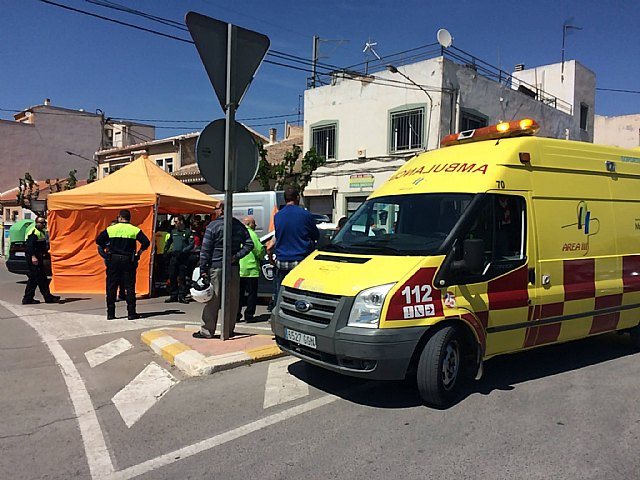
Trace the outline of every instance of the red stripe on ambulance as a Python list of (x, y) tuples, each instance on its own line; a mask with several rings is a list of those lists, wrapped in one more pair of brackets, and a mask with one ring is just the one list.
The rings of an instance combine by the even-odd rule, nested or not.
[(564, 276), (565, 301), (594, 298), (596, 290), (595, 283), (595, 259), (581, 259), (579, 260), (566, 260), (563, 262)]
[(489, 310), (499, 310), (529, 306), (528, 285), (528, 273), (527, 266), (525, 265), (510, 273), (489, 282), (488, 287)]
[[(589, 334), (599, 333), (616, 329), (620, 316), (620, 311), (594, 316)], [(622, 304), (623, 294), (615, 294), (613, 295), (609, 295), (595, 298), (595, 309), (597, 310), (610, 307), (617, 307)]]
[[(556, 323), (552, 324), (528, 328), (525, 337), (524, 347), (530, 347), (557, 341), (561, 330), (561, 323)], [(559, 302), (557, 303), (540, 305), (536, 306), (533, 315), (533, 320), (538, 320), (555, 317), (559, 317), (563, 315), (564, 307), (564, 303)]]
[(631, 255), (629, 256), (624, 256), (622, 260), (623, 262), (623, 277), (624, 293), (631, 292), (640, 291), (640, 255)]

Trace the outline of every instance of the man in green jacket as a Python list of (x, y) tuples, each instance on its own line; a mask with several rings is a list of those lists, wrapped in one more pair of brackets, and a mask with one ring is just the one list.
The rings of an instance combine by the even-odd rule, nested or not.
[(186, 299), (187, 287), (187, 276), (188, 272), (189, 256), (193, 249), (194, 245), (194, 240), (193, 235), (190, 229), (186, 227), (183, 214), (176, 217), (175, 228), (171, 231), (168, 239), (165, 244), (164, 251), (165, 255), (170, 253), (169, 269), (170, 289), (170, 294), (169, 298), (165, 300), (165, 303), (177, 302), (186, 304), (190, 302)]
[(251, 239), (254, 245), (253, 250), (239, 261), (240, 267), (240, 301), (237, 321), (241, 321), (242, 317), (240, 313), (242, 305), (247, 305), (244, 314), (244, 319), (247, 323), (253, 321), (256, 309), (258, 293), (258, 284), (260, 273), (261, 263), (266, 251), (255, 231), (256, 226), (255, 219), (251, 216), (246, 216), (243, 221), (247, 228)]

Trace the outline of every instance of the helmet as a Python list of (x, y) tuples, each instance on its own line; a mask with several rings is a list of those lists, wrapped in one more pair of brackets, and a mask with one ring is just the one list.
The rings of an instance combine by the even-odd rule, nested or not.
[(191, 295), (194, 300), (200, 303), (206, 303), (212, 299), (213, 295), (213, 288), (208, 279), (200, 277), (194, 281), (192, 288), (190, 290)]

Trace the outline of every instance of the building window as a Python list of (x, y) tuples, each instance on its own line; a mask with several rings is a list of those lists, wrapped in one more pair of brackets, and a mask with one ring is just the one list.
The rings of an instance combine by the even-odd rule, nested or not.
[(459, 131), (475, 130), (479, 128), (486, 127), (488, 124), (487, 118), (467, 111), (462, 110), (461, 114)]
[(589, 108), (587, 104), (581, 103), (580, 106), (580, 128), (583, 130), (587, 130), (588, 124), (588, 120)]
[(169, 157), (165, 158), (156, 159), (156, 164), (161, 168), (168, 173), (172, 173), (173, 171), (173, 158)]
[(105, 166), (103, 167), (102, 168), (102, 178), (103, 178), (109, 175), (110, 171), (109, 166)]
[(113, 139), (114, 133), (112, 128), (106, 128), (105, 131), (105, 143), (104, 147), (107, 148), (113, 148), (113, 144), (114, 138)]
[(122, 131), (115, 131), (113, 132), (112, 143), (113, 147), (123, 147), (123, 143), (122, 138), (123, 138)]
[(423, 140), (424, 132), (424, 120), (425, 108), (417, 108), (415, 109), (400, 111), (391, 113), (391, 153), (419, 149), (423, 148), (424, 144)]
[(312, 145), (315, 149), (317, 154), (327, 159), (336, 159), (336, 138), (337, 124), (329, 124), (331, 125), (326, 125), (311, 127)]

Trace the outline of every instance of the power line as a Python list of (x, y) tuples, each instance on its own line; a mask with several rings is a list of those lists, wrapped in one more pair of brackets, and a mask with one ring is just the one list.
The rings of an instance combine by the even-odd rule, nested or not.
[(607, 88), (596, 88), (597, 91), (608, 91), (612, 92), (625, 93), (640, 94), (640, 91), (634, 90), (619, 89)]
[(157, 35), (183, 42), (193, 44), (192, 41), (183, 39), (183, 38), (142, 27), (132, 24), (111, 18), (89, 12), (65, 5), (54, 2), (50, 0), (38, 0), (43, 3), (44, 3), (85, 15), (101, 19), (110, 22), (129, 27)]
[[(58, 3), (51, 0), (39, 0), (40, 2), (68, 10), (114, 23), (168, 38), (180, 41), (184, 43), (194, 44), (193, 41), (148, 28), (115, 19)], [(147, 14), (144, 12), (119, 5), (112, 2), (107, 3), (96, 0), (84, 0), (90, 3), (125, 12), (167, 25), (178, 28), (184, 31), (188, 31), (188, 29), (177, 22), (172, 20)], [(307, 59), (283, 52), (272, 50), (267, 52), (267, 56), (274, 56), (278, 58), (305, 64), (311, 66), (313, 61)], [(264, 62), (312, 73), (311, 70), (300, 69), (293, 66), (267, 60)], [(326, 70), (335, 69), (339, 69), (339, 67), (317, 61), (317, 65)]]

